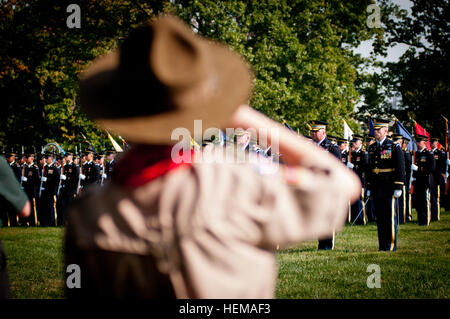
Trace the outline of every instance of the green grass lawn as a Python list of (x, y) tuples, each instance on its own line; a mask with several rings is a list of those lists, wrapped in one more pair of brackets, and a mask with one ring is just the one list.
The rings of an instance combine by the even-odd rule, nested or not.
[[(317, 251), (317, 240), (279, 251), (279, 277), (276, 294), (277, 298), (450, 298), (449, 278), (450, 272), (450, 213), (441, 213), (441, 221), (432, 223), (429, 227), (420, 227), (415, 223), (401, 224), (398, 239), (397, 252), (378, 252), (378, 246), (376, 225), (354, 226), (343, 236), (345, 229), (336, 237), (335, 251)], [(11, 288), (12, 298), (64, 298), (64, 275), (62, 249), (63, 228), (1, 228), (0, 235), (7, 255)], [(371, 273), (366, 271), (369, 264), (378, 264), (381, 270), (381, 288), (369, 289), (366, 284), (367, 278)]]

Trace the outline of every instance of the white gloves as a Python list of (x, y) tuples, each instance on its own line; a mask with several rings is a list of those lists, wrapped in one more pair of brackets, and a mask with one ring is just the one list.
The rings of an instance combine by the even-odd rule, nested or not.
[(107, 177), (107, 175), (106, 174), (102, 174), (102, 178), (106, 179)]
[(351, 169), (355, 168), (354, 167), (354, 166), (351, 162), (347, 162), (346, 166)]
[(417, 166), (414, 164), (412, 164), (411, 167), (413, 171), (417, 171), (418, 170), (418, 166)]
[(367, 193), (367, 197), (370, 197), (371, 193), (370, 189), (369, 191), (368, 189), (366, 195)]
[(450, 158), (448, 159), (447, 160), (447, 165), (450, 165)]
[(80, 177), (83, 181), (86, 177), (84, 174), (80, 174)]
[(47, 177), (43, 176), (41, 177), (41, 181), (46, 182), (47, 181)]
[(23, 176), (22, 175), (21, 179), (23, 182), (27, 182), (27, 177)]
[(399, 198), (402, 194), (402, 190), (395, 190), (394, 192), (394, 196), (395, 198)]
[(66, 175), (61, 174), (60, 177), (61, 180), (66, 180), (67, 179)]

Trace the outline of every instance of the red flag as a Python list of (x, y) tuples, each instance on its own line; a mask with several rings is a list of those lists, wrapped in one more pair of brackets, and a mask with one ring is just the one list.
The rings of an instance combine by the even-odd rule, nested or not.
[(428, 139), (426, 143), (427, 150), (431, 150), (430, 139), (430, 134), (422, 127), (415, 121), (415, 127), (416, 135), (424, 135), (428, 137)]

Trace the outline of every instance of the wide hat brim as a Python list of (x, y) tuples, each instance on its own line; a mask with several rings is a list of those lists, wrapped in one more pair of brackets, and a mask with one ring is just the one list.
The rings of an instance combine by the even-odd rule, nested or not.
[[(174, 23), (180, 32), (186, 32), (185, 36), (191, 37), (207, 54), (208, 68), (212, 71), (208, 80), (213, 83), (206, 84), (209, 88), (205, 94), (203, 88), (193, 87), (192, 90), (172, 91), (171, 101), (175, 101), (177, 107), (155, 114), (139, 114), (139, 116), (122, 116), (107, 117), (99, 116), (98, 109), (94, 112), (93, 118), (101, 127), (114, 132), (131, 142), (151, 144), (172, 144), (178, 142), (186, 128), (191, 136), (208, 128), (225, 128), (234, 112), (242, 104), (249, 102), (252, 83), (252, 73), (248, 65), (242, 57), (223, 45), (197, 36), (185, 24), (180, 28), (181, 21), (173, 17), (167, 16), (157, 20), (162, 20), (170, 25)], [(117, 50), (95, 60), (80, 78), (80, 90), (87, 86), (89, 95), (98, 95), (93, 98), (84, 98), (82, 105), (83, 110), (90, 116), (90, 111), (99, 107), (94, 101), (109, 101), (114, 104), (110, 94), (118, 88), (114, 86), (114, 79), (120, 76), (119, 68), (121, 51)], [(161, 100), (149, 94), (146, 98), (142, 99), (139, 107), (151, 109)], [(197, 123), (198, 130), (194, 133), (194, 123), (197, 119), (202, 121)], [(122, 105), (123, 108), (135, 107), (135, 105)], [(104, 109), (108, 108), (108, 104), (100, 106)], [(118, 94), (127, 94), (127, 92), (122, 92)], [(96, 91), (95, 87), (102, 88)]]

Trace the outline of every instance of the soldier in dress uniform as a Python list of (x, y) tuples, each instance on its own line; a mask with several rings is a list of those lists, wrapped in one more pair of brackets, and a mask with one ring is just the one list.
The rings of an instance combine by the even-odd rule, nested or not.
[(411, 191), (412, 167), (412, 157), (411, 152), (406, 149), (410, 141), (410, 139), (406, 137), (402, 137), (402, 146), (404, 154), (405, 162), (405, 190), (401, 200), (403, 199), (405, 210), (405, 216), (404, 221), (412, 221), (412, 202), (411, 198), (412, 198), (410, 191)]
[(26, 154), (26, 161), (23, 167), (23, 173), (21, 178), (21, 182), (24, 190), (31, 204), (31, 213), (29, 217), (23, 220), (28, 226), (37, 226), (38, 216), (39, 216), (38, 209), (39, 199), (40, 175), (40, 171), (38, 165), (34, 161), (34, 154), (28, 153), (30, 154)]
[(397, 216), (399, 225), (400, 224), (402, 224), (406, 222), (406, 214), (407, 216), (406, 207), (406, 183), (408, 179), (407, 174), (407, 161), (405, 157), (405, 153), (403, 150), (403, 136), (400, 134), (393, 134), (391, 137), (394, 143), (400, 146), (402, 149), (405, 165), (405, 173), (404, 171), (405, 179), (405, 183), (402, 188), (402, 194), (398, 200), (398, 216)]
[(43, 168), (43, 172), (41, 178), (42, 183), (42, 187), (40, 195), (40, 225), (45, 227), (50, 226), (56, 226), (57, 218), (57, 194), (60, 178), (60, 173), (56, 166), (54, 161), (55, 155), (51, 153), (45, 154), (46, 163)]
[(105, 169), (106, 179), (109, 180), (112, 176), (112, 174), (114, 170), (115, 162), (115, 158), (116, 152), (114, 151), (108, 151), (106, 154), (106, 158)]
[(79, 166), (76, 165), (73, 160), (73, 152), (65, 152), (65, 163), (61, 171), (61, 185), (59, 197), (60, 206), (58, 217), (58, 226), (64, 225), (67, 218), (67, 210), (68, 206), (71, 202), (76, 196), (79, 177)]
[(367, 179), (366, 183), (368, 196), (372, 196), (376, 213), (378, 233), (379, 250), (388, 251), (396, 251), (397, 245), (397, 200), (401, 195), (405, 179), (405, 167), (404, 156), (400, 145), (396, 144), (387, 137), (388, 129), (390, 120), (379, 119), (374, 119), (374, 134), (377, 141), (368, 147), (369, 161), (367, 167)]
[[(366, 207), (365, 208), (368, 222), (375, 222), (376, 220), (375, 207), (374, 209), (373, 199), (369, 196), (367, 194), (367, 186), (365, 189), (365, 197), (367, 201)], [(375, 138), (372, 134), (368, 134), (364, 136), (365, 144), (365, 152), (368, 159), (368, 154), (368, 150), (369, 146), (375, 143)], [(367, 176), (367, 171), (366, 173), (366, 178)]]
[(415, 155), (415, 165), (418, 167), (414, 174), (415, 178), (414, 187), (415, 206), (418, 216), (418, 222), (420, 226), (428, 226), (431, 220), (431, 189), (434, 185), (434, 174), (436, 167), (435, 157), (426, 149), (426, 142), (429, 137), (422, 135), (416, 136), (416, 141), (418, 150)]
[(352, 139), (351, 144), (351, 150), (350, 163), (352, 166), (353, 171), (357, 174), (360, 179), (362, 187), (361, 191), (361, 195), (360, 199), (355, 202), (351, 205), (351, 221), (357, 224), (362, 225), (366, 224), (366, 220), (365, 197), (365, 172), (368, 162), (368, 157), (366, 152), (362, 148), (363, 140), (363, 136), (355, 134)]
[[(340, 161), (342, 161), (341, 157), (341, 153), (337, 145), (332, 143), (327, 137), (326, 128), (328, 123), (323, 121), (313, 120), (309, 122), (310, 128), (310, 134), (313, 141), (318, 145), (336, 157)], [(319, 238), (318, 250), (330, 250), (334, 249), (335, 232), (333, 232), (330, 237), (326, 238)]]
[(336, 143), (341, 153), (341, 159), (343, 164), (346, 166), (349, 160), (349, 153), (347, 147), (348, 144), (346, 139), (339, 137), (337, 139), (337, 143)]
[(82, 166), (82, 171), (83, 189), (87, 189), (85, 188), (92, 185), (100, 184), (100, 171), (99, 167), (95, 164), (93, 160), (94, 158), (94, 153), (90, 150), (86, 151), (86, 161)]
[(445, 194), (445, 188), (446, 184), (445, 181), (447, 161), (447, 154), (442, 150), (438, 149), (439, 138), (431, 138), (432, 148), (431, 153), (434, 157), (436, 164), (436, 168), (434, 174), (434, 185), (431, 189), (431, 221), (436, 221), (440, 220), (441, 194)]

